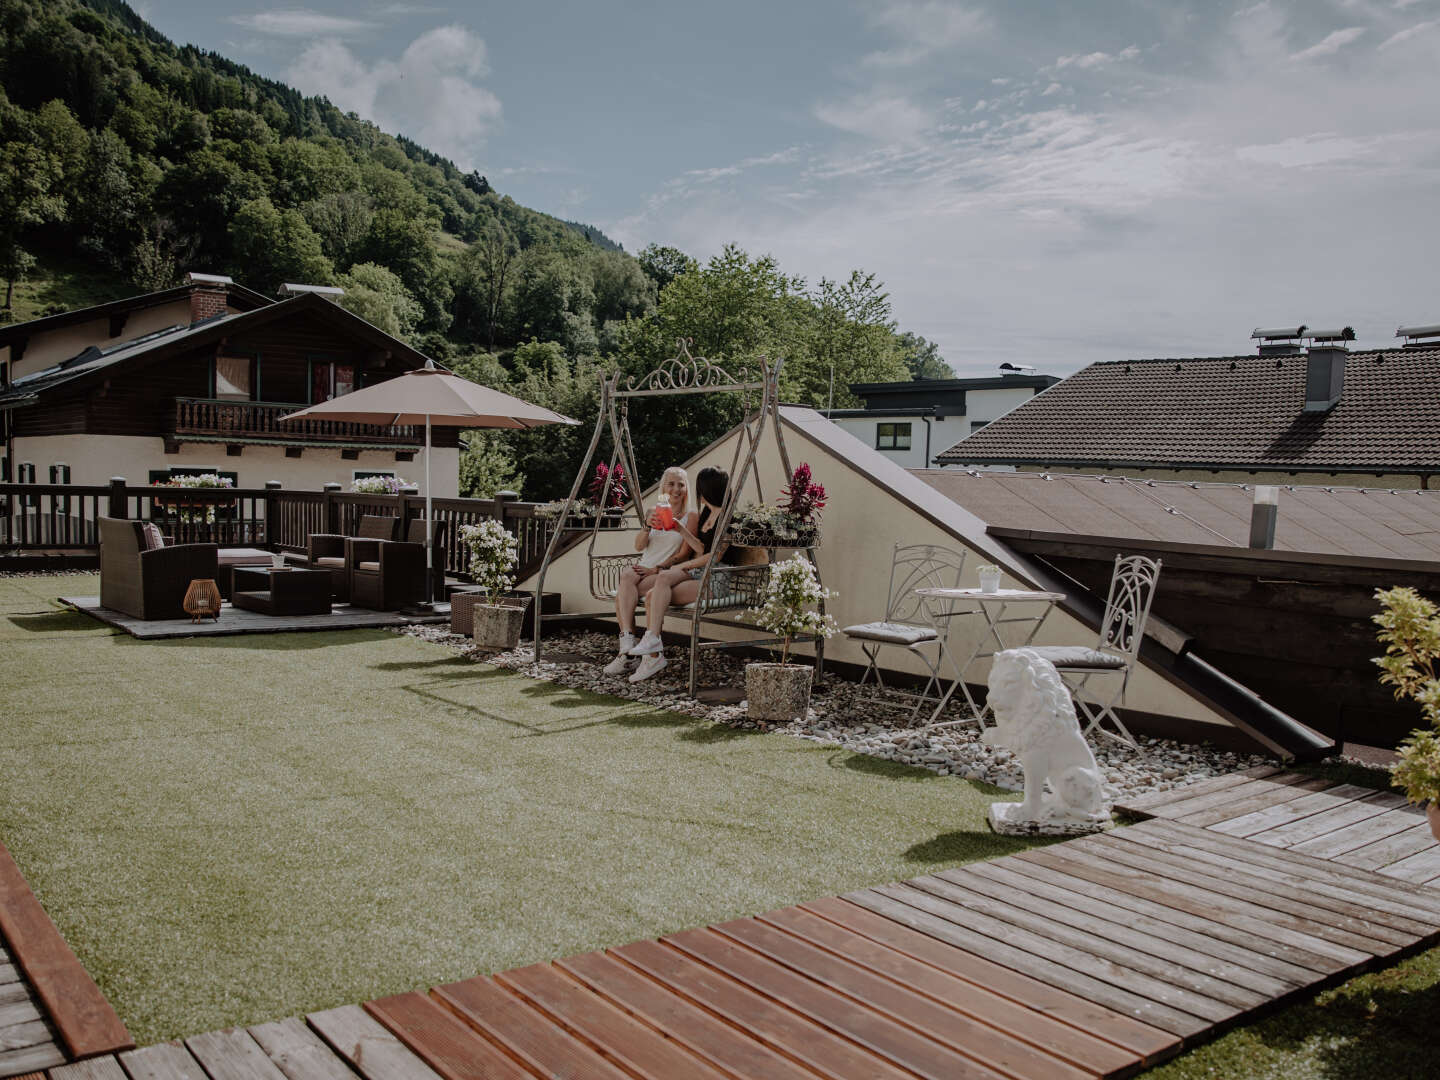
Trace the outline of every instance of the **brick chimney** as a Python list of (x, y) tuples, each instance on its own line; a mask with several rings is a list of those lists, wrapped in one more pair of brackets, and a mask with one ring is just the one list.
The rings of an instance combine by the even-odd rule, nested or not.
[(192, 272), (187, 275), (187, 281), (190, 291), (190, 315), (192, 325), (206, 319), (227, 313), (227, 286), (233, 284), (233, 280), (227, 276), (203, 274)]

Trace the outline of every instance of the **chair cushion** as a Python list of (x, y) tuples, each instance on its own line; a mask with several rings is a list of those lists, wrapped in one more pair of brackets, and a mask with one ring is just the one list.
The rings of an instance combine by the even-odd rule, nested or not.
[(362, 561), (357, 564), (356, 569), (363, 571), (377, 573), (381, 570), (379, 561)]
[(141, 523), (140, 529), (142, 545), (142, 550), (151, 550), (162, 549), (165, 545), (164, 538), (157, 525), (149, 522)]
[(907, 646), (936, 639), (940, 636), (935, 628), (893, 622), (880, 621), (844, 627), (842, 632), (849, 637)]
[(321, 556), (314, 559), (315, 566), (336, 569), (343, 569), (345, 566), (345, 561), (343, 557), (333, 556)]
[(1039, 654), (1043, 658), (1050, 661), (1057, 669), (1084, 669), (1123, 670), (1127, 665), (1127, 660), (1123, 657), (1085, 646), (1029, 646), (1029, 650)]

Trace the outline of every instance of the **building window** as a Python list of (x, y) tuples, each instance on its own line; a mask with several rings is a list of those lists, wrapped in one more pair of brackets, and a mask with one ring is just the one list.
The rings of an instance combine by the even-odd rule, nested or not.
[(912, 425), (908, 423), (878, 423), (877, 428), (876, 449), (883, 450), (909, 450), (911, 446), (911, 431)]
[(312, 360), (310, 370), (310, 404), (317, 404), (356, 390), (356, 366), (352, 363), (318, 360)]

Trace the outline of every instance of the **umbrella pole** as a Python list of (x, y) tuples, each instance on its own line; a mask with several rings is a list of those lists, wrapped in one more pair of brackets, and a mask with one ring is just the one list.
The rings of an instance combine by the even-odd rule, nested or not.
[(425, 595), (427, 603), (434, 602), (433, 587), (433, 524), (431, 482), (431, 417), (427, 412), (425, 428), (425, 487), (426, 509), (426, 580)]

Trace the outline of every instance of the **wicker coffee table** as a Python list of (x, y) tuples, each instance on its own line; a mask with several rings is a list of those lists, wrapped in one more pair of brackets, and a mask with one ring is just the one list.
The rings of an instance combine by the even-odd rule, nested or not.
[(270, 615), (298, 615), (329, 614), (331, 610), (331, 575), (329, 569), (275, 568), (271, 566), (236, 567), (233, 571), (235, 588), (231, 601), (233, 607)]

